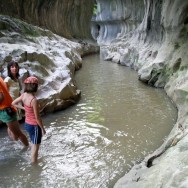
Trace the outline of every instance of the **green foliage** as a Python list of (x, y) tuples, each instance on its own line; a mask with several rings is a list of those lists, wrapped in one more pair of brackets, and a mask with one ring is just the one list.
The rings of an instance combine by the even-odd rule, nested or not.
[(93, 15), (97, 15), (98, 11), (97, 8), (97, 4), (98, 3), (94, 4), (93, 11)]

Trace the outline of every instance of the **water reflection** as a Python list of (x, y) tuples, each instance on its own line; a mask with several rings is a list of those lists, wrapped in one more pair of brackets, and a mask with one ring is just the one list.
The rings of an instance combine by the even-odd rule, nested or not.
[(30, 164), (30, 150), (22, 151), (22, 146), (9, 140), (5, 129), (2, 130), (0, 136), (1, 145), (0, 154), (1, 158), (0, 163), (0, 167), (5, 170), (0, 172), (0, 179), (2, 187), (39, 187), (98, 188), (113, 187), (114, 183), (134, 164), (139, 161), (146, 155), (160, 146), (164, 139), (171, 129), (176, 119), (176, 110), (162, 90), (152, 88), (148, 87), (137, 80), (137, 76), (135, 72), (129, 69), (110, 62), (104, 62), (99, 60), (99, 56), (92, 56), (85, 59), (82, 69), (76, 75), (77, 85), (82, 91), (82, 97), (79, 103), (66, 110), (49, 115), (44, 118), (47, 133), (43, 139), (40, 152), (41, 159), (37, 167)]

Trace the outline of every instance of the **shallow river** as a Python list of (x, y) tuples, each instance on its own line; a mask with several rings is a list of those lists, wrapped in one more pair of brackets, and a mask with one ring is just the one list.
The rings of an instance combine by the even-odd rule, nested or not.
[(114, 63), (100, 60), (99, 55), (95, 55), (84, 58), (83, 67), (76, 74), (76, 82), (79, 88), (82, 92), (81, 100), (75, 105), (66, 110), (51, 114), (43, 118), (47, 132), (43, 139), (40, 151), (39, 165), (30, 165), (30, 151), (22, 149), (22, 144), (9, 140), (5, 127), (0, 129), (0, 187), (14, 188), (17, 187), (28, 188), (32, 187), (43, 188), (109, 188), (113, 187), (116, 181), (121, 177), (130, 169), (132, 165), (138, 162), (161, 145), (175, 123), (177, 115), (177, 111), (163, 90), (150, 87), (138, 81), (136, 72), (126, 67), (118, 65)]

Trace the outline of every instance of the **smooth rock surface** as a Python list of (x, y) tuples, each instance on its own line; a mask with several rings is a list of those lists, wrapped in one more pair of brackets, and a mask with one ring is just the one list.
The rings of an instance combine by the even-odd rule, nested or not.
[[(187, 187), (188, 180), (187, 175), (188, 172), (186, 159), (187, 153), (188, 102), (187, 98), (188, 94), (188, 63), (187, 59), (188, 55), (188, 17), (187, 13), (188, 9), (188, 1), (184, 0), (115, 0), (111, 1), (107, 0), (97, 0), (97, 9), (96, 14), (92, 17), (91, 34), (88, 34), (90, 25), (89, 23), (92, 13), (92, 8), (94, 1), (79, 1), (75, 0), (65, 1), (54, 1), (50, 0), (42, 1), (37, 0), (24, 2), (7, 0), (6, 2), (1, 1), (1, 12), (24, 19), (35, 24), (51, 29), (52, 31), (68, 38), (88, 38), (92, 35), (100, 45), (101, 57), (132, 68), (138, 71), (138, 75), (140, 80), (152, 86), (164, 88), (168, 95), (173, 101), (178, 109), (178, 117), (177, 122), (170, 134), (162, 146), (153, 153), (145, 158), (142, 163), (133, 167), (132, 170), (116, 183), (115, 187), (135, 187), (147, 188), (154, 187), (178, 187), (183, 188)], [(8, 36), (2, 32), (0, 33), (3, 51), (8, 51), (7, 43), (12, 44), (12, 40), (9, 39), (10, 35), (14, 38), (18, 38), (20, 43), (22, 43), (22, 49), (26, 50), (24, 44), (26, 39), (19, 38), (16, 31)], [(73, 43), (69, 44), (66, 40), (62, 42), (58, 37), (58, 44), (62, 43), (67, 49), (69, 58), (73, 48), (81, 51), (80, 45)], [(51, 59), (55, 58), (55, 65), (61, 65), (60, 61), (61, 52), (54, 50), (52, 54), (48, 49)], [(38, 44), (30, 46), (29, 55), (37, 51), (44, 54), (41, 50), (41, 36)], [(63, 56), (65, 62), (71, 67), (70, 59)], [(55, 44), (47, 38), (50, 47)], [(17, 45), (12, 45), (13, 49), (17, 49)], [(64, 76), (66, 81), (72, 78)], [(79, 62), (79, 56), (74, 60)], [(48, 75), (48, 71), (42, 74)], [(60, 76), (62, 71), (59, 72), (56, 70)], [(79, 18), (74, 16), (79, 14)], [(59, 104), (58, 100), (54, 103)], [(2, 57), (9, 56), (7, 54)]]
[(79, 69), (82, 65), (82, 60), (81, 55), (87, 54), (93, 52), (98, 52), (98, 47), (93, 45), (87, 44), (83, 45), (79, 43), (73, 42), (57, 35), (52, 33), (51, 31), (41, 29), (25, 23), (21, 21), (4, 16), (0, 16), (0, 32), (2, 36), (0, 38), (0, 53), (1, 61), (4, 65), (3, 64), (4, 69), (1, 76), (6, 77), (7, 73), (6, 70), (7, 62), (12, 59), (18, 62), (20, 67), (21, 80), (22, 82), (29, 75), (35, 75), (39, 80), (39, 89), (37, 93), (37, 97), (40, 101), (41, 109), (44, 113), (51, 112), (59, 110), (66, 108), (71, 105), (76, 103), (80, 96), (81, 92), (77, 87), (75, 83), (74, 76), (75, 71)]
[[(160, 187), (188, 187), (188, 180), (187, 175), (188, 173), (186, 155), (187, 157), (187, 142), (188, 138), (187, 134), (188, 112), (188, 102), (187, 98), (188, 94), (188, 63), (187, 59), (188, 53), (188, 18), (187, 14), (188, 6), (188, 1), (179, 0), (168, 0), (164, 1), (152, 0), (141, 1), (117, 0), (111, 2), (103, 0), (98, 0), (98, 6), (99, 10), (97, 15), (93, 21), (94, 25), (98, 25), (100, 29), (96, 38), (101, 47), (101, 55), (104, 59), (111, 60), (115, 62), (132, 68), (138, 71), (138, 75), (140, 80), (152, 86), (164, 88), (166, 92), (178, 108), (178, 117), (177, 122), (170, 134), (162, 146), (153, 153), (145, 158), (141, 164), (136, 165), (115, 184), (115, 188), (126, 188), (137, 187), (141, 188)], [(134, 26), (130, 28), (130, 23)], [(117, 32), (112, 34), (115, 29)], [(110, 9), (110, 11), (105, 10)]]

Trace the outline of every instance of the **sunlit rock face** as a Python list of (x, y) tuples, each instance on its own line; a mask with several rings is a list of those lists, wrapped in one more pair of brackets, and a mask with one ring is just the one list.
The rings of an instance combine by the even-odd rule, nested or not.
[[(82, 64), (81, 56), (92, 53), (96, 53), (99, 49), (95, 45), (91, 45), (86, 42), (83, 42), (83, 39), (90, 39), (92, 38), (89, 25), (93, 10), (93, 1), (87, 1), (71, 0), (67, 1), (53, 0), (32, 0), (24, 1), (20, 0), (16, 1), (9, 0), (5, 1), (0, 1), (0, 14), (9, 15), (15, 17), (30, 23), (52, 31), (52, 32), (43, 30), (24, 23), (18, 20), (3, 16), (0, 17), (0, 45), (1, 49), (0, 54), (0, 61), (5, 63), (3, 68), (6, 68), (6, 62), (10, 59), (17, 59), (21, 68), (22, 81), (28, 74), (35, 75), (39, 78), (41, 86), (37, 96), (40, 102), (43, 113), (51, 112), (65, 108), (73, 104), (79, 99), (80, 93), (74, 82), (74, 72), (80, 68)], [(64, 38), (73, 39), (78, 39), (78, 43), (70, 41)], [(6, 76), (6, 71), (4, 71), (2, 76)], [(59, 34), (55, 36), (53, 33)], [(66, 38), (59, 37), (61, 36)]]
[(73, 42), (53, 33), (48, 30), (44, 30), (38, 27), (35, 27), (19, 20), (15, 19), (5, 16), (0, 16), (0, 62), (4, 69), (1, 73), (2, 77), (7, 77), (7, 63), (12, 59), (18, 62), (20, 69), (20, 79), (22, 84), (24, 80), (28, 75), (35, 75), (39, 80), (39, 90), (37, 93), (37, 97), (39, 100), (42, 112), (45, 113), (51, 112), (59, 110), (66, 108), (71, 105), (76, 103), (79, 99), (81, 93), (79, 89), (77, 89), (74, 78), (75, 71), (79, 69), (82, 65), (82, 60), (80, 56), (92, 52), (97, 51), (97, 47), (87, 44), (83, 45), (79, 43)]
[(9, 0), (4, 1), (2, 0), (0, 2), (0, 13), (23, 19), (28, 22), (38, 26), (46, 28), (59, 35), (63, 36), (67, 38), (92, 39), (91, 34), (89, 24), (90, 26), (90, 21), (93, 11), (93, 0), (70, 0), (66, 1), (58, 0), (29, 0), (25, 1), (19, 0), (15, 1)]

